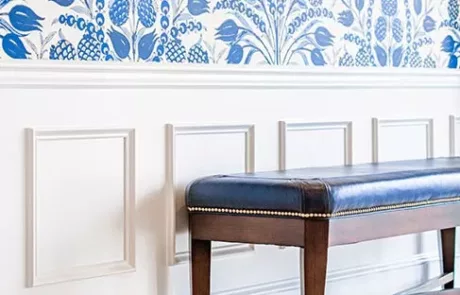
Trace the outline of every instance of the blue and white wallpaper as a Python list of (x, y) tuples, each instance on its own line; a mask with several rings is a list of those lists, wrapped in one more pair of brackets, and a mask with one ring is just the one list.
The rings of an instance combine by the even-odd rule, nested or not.
[(358, 67), (459, 68), (460, 45), (459, 0), (0, 0), (0, 60), (13, 59), (33, 59), (167, 63), (235, 64)]

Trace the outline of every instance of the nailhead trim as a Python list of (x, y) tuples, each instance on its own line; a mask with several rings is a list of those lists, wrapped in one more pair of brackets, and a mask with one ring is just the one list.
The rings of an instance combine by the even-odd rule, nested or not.
[(417, 202), (413, 202), (401, 204), (374, 207), (362, 209), (350, 210), (333, 213), (304, 213), (283, 211), (261, 210), (238, 209), (224, 208), (196, 207), (188, 207), (188, 212), (199, 212), (222, 213), (234, 214), (255, 215), (287, 216), (291, 217), (312, 218), (327, 218), (354, 215), (366, 213), (390, 210), (419, 206), (451, 202), (460, 201), (460, 197), (454, 197), (443, 199)]

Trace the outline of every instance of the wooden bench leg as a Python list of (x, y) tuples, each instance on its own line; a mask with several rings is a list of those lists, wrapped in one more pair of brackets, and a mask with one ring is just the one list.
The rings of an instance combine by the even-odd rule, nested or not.
[(328, 257), (329, 235), (329, 221), (315, 221), (305, 220), (305, 233), (304, 256), (304, 295), (324, 295), (326, 286), (327, 263)]
[(192, 295), (211, 295), (210, 291), (211, 261), (211, 241), (205, 240), (201, 240), (191, 239), (191, 261), (192, 283)]
[[(441, 230), (442, 265), (443, 274), (453, 273), (455, 265), (455, 244), (456, 228), (449, 228)], [(454, 280), (445, 285), (445, 289), (454, 289)]]

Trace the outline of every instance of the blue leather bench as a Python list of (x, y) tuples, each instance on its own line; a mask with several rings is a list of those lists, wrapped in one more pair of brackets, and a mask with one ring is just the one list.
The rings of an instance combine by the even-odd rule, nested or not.
[[(189, 213), (189, 224), (191, 235), (192, 295), (210, 295), (210, 255), (211, 241), (219, 241), (303, 247), (304, 251), (304, 285), (305, 295), (325, 295), (328, 247), (439, 229), (442, 245), (444, 277), (454, 272), (455, 226), (460, 225), (460, 158), (437, 158), (435, 159), (403, 161), (331, 167), (297, 169), (246, 174), (214, 175), (198, 179), (189, 184), (186, 191), (186, 203)], [(453, 280), (444, 281), (445, 289), (453, 289)]]

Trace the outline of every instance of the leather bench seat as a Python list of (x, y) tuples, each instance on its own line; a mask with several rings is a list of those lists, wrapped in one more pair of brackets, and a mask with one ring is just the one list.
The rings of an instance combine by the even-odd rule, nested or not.
[(398, 161), (375, 164), (363, 164), (344, 166), (297, 169), (251, 173), (214, 175), (195, 180), (186, 187), (186, 203), (188, 210), (195, 213), (204, 212), (222, 214), (277, 216), (284, 216), (296, 218), (329, 218), (390, 210), (399, 210), (423, 206), (460, 201), (460, 157)]

